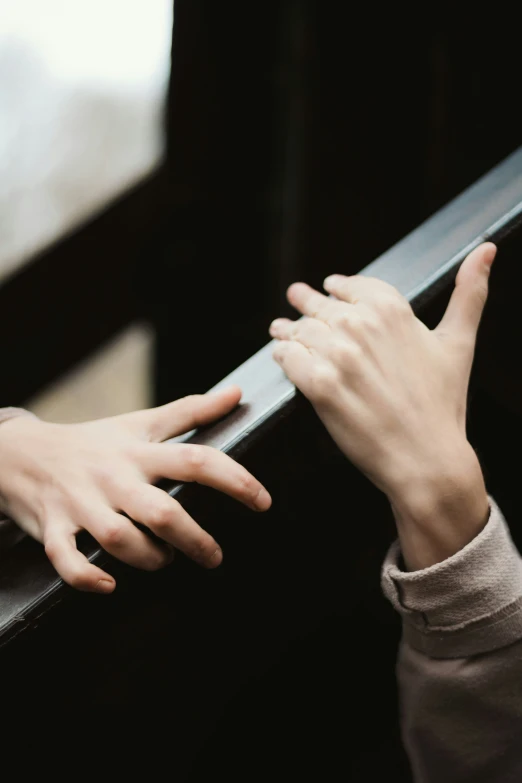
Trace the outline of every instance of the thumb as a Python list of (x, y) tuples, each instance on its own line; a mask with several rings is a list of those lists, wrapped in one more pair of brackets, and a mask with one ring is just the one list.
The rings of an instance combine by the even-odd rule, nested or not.
[(125, 415), (126, 423), (131, 429), (152, 442), (161, 442), (170, 438), (211, 422), (222, 417), (236, 407), (241, 397), (241, 390), (235, 385), (222, 390), (201, 395), (194, 395), (188, 396), (162, 406)]
[(497, 250), (495, 245), (488, 242), (480, 245), (467, 256), (461, 265), (456, 278), (455, 287), (444, 315), (435, 331), (440, 335), (460, 337), (468, 337), (474, 344), (480, 321), (488, 295), (488, 282), (491, 266), (495, 258)]

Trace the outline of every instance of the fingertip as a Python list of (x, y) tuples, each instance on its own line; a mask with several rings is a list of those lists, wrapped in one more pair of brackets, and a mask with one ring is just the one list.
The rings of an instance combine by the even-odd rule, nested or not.
[(110, 576), (93, 565), (89, 568), (81, 569), (72, 568), (60, 574), (66, 583), (74, 589), (83, 592), (106, 594), (112, 593), (116, 586), (115, 580)]
[(483, 253), (484, 253), (483, 258), (483, 262), (489, 267), (493, 262), (496, 256), (497, 252), (497, 247), (494, 243), (488, 242), (482, 245)]
[(50, 561), (61, 578), (72, 588), (84, 592), (110, 593), (114, 591), (116, 583), (113, 577), (90, 561), (77, 549), (74, 535), (64, 533), (64, 529), (56, 531), (45, 540), (45, 551)]
[(89, 563), (84, 575), (84, 586), (78, 583), (75, 585), (79, 589), (85, 591), (103, 594), (110, 594), (116, 589), (116, 580), (108, 573), (91, 563)]
[(268, 330), (270, 335), (274, 338), (278, 338), (280, 335), (281, 329), (286, 323), (288, 319), (276, 318), (271, 323)]
[(108, 576), (98, 580), (94, 588), (94, 592), (101, 594), (110, 594), (115, 590), (116, 584), (115, 580), (111, 577)]
[(220, 396), (228, 400), (232, 405), (232, 401), (236, 405), (240, 400), (242, 396), (242, 391), (240, 387), (236, 384), (231, 385), (219, 390), (208, 392), (209, 396)]
[(479, 245), (467, 255), (468, 260), (472, 258), (475, 259), (480, 258), (481, 262), (489, 266), (492, 264), (497, 252), (497, 246), (491, 242), (484, 242)]
[(269, 493), (265, 488), (261, 488), (254, 502), (254, 506), (257, 511), (263, 512), (267, 510), (271, 507), (272, 503), (272, 499)]
[(471, 284), (478, 279), (482, 279), (484, 273), (489, 274), (492, 265), (495, 259), (497, 252), (497, 246), (491, 242), (485, 242), (474, 248), (466, 257), (460, 266), (456, 276), (455, 287)]
[(287, 289), (287, 298), (290, 302), (300, 290), (306, 286), (306, 284), (302, 282), (293, 282)]
[(345, 278), (344, 276), (337, 274), (332, 274), (325, 278), (323, 282), (323, 288), (329, 292), (332, 288), (336, 288)]
[(223, 558), (223, 554), (221, 548), (217, 547), (215, 551), (210, 558), (207, 559), (204, 564), (207, 569), (211, 570), (217, 568), (222, 562)]
[(233, 384), (227, 388), (230, 395), (238, 399), (238, 400), (241, 399), (242, 395), (242, 390), (237, 384)]

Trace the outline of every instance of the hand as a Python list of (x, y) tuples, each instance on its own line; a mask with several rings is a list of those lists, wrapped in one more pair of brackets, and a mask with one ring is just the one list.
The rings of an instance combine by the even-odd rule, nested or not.
[[(219, 393), (187, 397), (164, 406), (91, 422), (69, 425), (58, 425), (23, 416), (11, 419), (0, 425), (0, 508), (34, 538), (44, 543), (47, 555), (61, 577), (72, 586), (81, 590), (109, 593), (116, 587), (113, 577), (88, 561), (76, 548), (75, 536), (82, 529), (87, 530), (107, 552), (130, 565), (147, 570), (159, 569), (171, 561), (175, 547), (208, 569), (218, 566), (222, 559), (221, 549), (212, 537), (200, 528), (176, 500), (152, 484), (162, 478), (205, 484), (228, 494), (255, 510), (264, 511), (272, 504), (269, 494), (244, 468), (220, 451), (204, 446), (160, 442), (225, 415), (238, 404), (242, 393), (236, 386)], [(142, 523), (166, 543), (159, 544), (137, 528), (129, 519)]]
[[(416, 568), (444, 558), (473, 538), (487, 519), (488, 503), (478, 460), (466, 437), (466, 401), (477, 331), (487, 297), (489, 272), (496, 253), (495, 246), (487, 242), (472, 252), (463, 263), (457, 275), (455, 288), (444, 316), (436, 329), (430, 330), (416, 318), (407, 300), (392, 286), (373, 277), (333, 275), (325, 280), (323, 288), (335, 297), (330, 299), (301, 282), (288, 288), (288, 301), (306, 317), (295, 322), (277, 318), (270, 327), (270, 334), (279, 340), (273, 354), (288, 376), (309, 399), (339, 447), (391, 500), (401, 535), (401, 525), (409, 530), (403, 552)], [(452, 521), (447, 533), (434, 534), (429, 521), (444, 511)], [(465, 507), (472, 509), (471, 519), (465, 520), (460, 531), (453, 524)], [(425, 552), (419, 553), (419, 535)]]

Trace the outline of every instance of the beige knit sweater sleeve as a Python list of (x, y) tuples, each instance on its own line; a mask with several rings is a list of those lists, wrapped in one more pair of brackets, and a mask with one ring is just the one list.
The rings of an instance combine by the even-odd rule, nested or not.
[(397, 542), (392, 546), (383, 566), (382, 579), (384, 592), (403, 617), (403, 636), (398, 657), (398, 670), (403, 738), (417, 783), (522, 783), (522, 560), (511, 539), (505, 520), (494, 500), (490, 497), (490, 516), (486, 527), (468, 546), (446, 561), (421, 571), (405, 572), (400, 569), (400, 550)]

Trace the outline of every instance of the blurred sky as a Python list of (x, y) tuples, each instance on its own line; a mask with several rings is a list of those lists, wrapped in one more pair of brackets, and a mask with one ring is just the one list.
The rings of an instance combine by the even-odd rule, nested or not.
[(0, 0), (0, 40), (17, 39), (37, 50), (46, 63), (48, 70), (55, 78), (75, 84), (82, 83), (105, 88), (110, 86), (133, 90), (148, 88), (163, 78), (166, 56), (170, 51), (172, 0)]
[(162, 155), (162, 108), (169, 72), (172, 14), (172, 0), (0, 0), (0, 280), (35, 252), (81, 222), (110, 199), (150, 171)]

